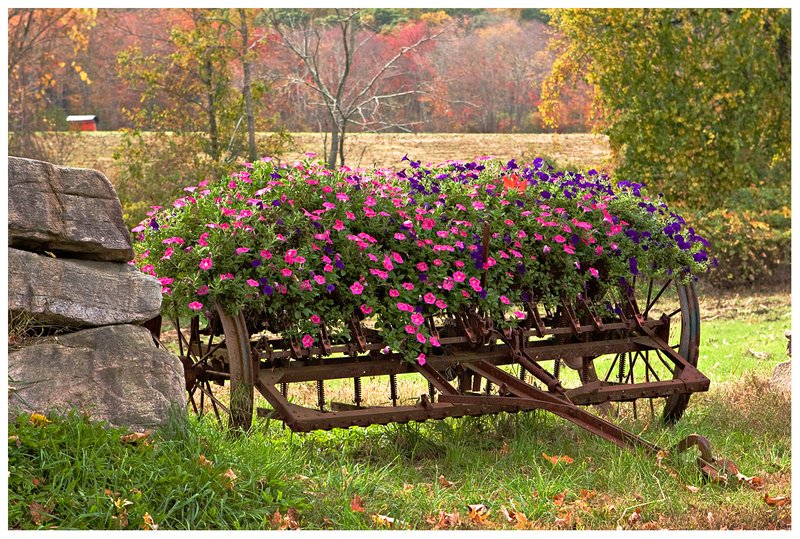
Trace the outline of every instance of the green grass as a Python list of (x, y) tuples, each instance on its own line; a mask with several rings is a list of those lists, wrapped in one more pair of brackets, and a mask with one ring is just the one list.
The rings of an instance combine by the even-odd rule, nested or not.
[[(303, 529), (386, 529), (389, 516), (394, 528), (427, 529), (444, 526), (445, 513), (456, 528), (509, 529), (523, 524), (506, 520), (502, 508), (524, 514), (527, 527), (542, 529), (676, 528), (681, 529), (766, 529), (791, 527), (790, 505), (776, 506), (765, 504), (764, 495), (789, 497), (791, 469), (790, 399), (766, 382), (774, 364), (785, 359), (785, 332), (790, 326), (788, 295), (761, 308), (740, 297), (717, 304), (703, 324), (700, 367), (713, 380), (710, 392), (694, 395), (683, 418), (673, 430), (643, 419), (624, 426), (664, 448), (690, 433), (699, 432), (711, 440), (715, 455), (732, 459), (746, 475), (765, 479), (763, 491), (737, 484), (721, 485), (705, 481), (693, 462), (696, 453), (671, 456), (662, 467), (651, 457), (621, 450), (546, 412), (537, 412), (296, 434), (274, 421), (260, 420), (247, 436), (233, 436), (218, 427), (212, 417), (175, 419), (168, 427), (133, 445), (120, 442), (126, 431), (100, 426), (77, 414), (34, 425), (25, 416), (9, 427), (9, 528), (136, 529), (144, 525), (146, 513), (160, 529), (272, 529), (296, 523)], [(484, 504), (490, 513), (470, 518), (468, 504)], [(551, 464), (541, 454), (570, 456), (575, 462)], [(364, 512), (350, 509), (355, 495), (360, 497)], [(230, 469), (237, 476), (231, 485), (224, 474)]]

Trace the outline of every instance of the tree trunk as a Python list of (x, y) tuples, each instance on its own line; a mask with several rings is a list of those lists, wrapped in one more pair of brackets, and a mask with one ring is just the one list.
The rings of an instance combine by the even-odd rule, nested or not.
[(209, 154), (215, 162), (219, 162), (220, 156), (219, 131), (216, 116), (216, 99), (214, 94), (213, 67), (211, 59), (206, 59), (204, 65), (206, 70), (207, 78), (203, 81), (206, 83), (207, 91), (209, 131)]
[(255, 121), (253, 109), (251, 85), (251, 64), (248, 53), (248, 27), (245, 9), (239, 7), (240, 29), (242, 40), (243, 54), (242, 58), (243, 74), (243, 93), (245, 104), (245, 112), (247, 120), (248, 142), (248, 160), (252, 162), (258, 158), (255, 137)]
[(335, 119), (332, 114), (331, 123), (331, 127), (330, 131), (331, 135), (331, 144), (327, 158), (327, 166), (332, 169), (336, 167), (337, 154), (339, 149), (339, 127)]

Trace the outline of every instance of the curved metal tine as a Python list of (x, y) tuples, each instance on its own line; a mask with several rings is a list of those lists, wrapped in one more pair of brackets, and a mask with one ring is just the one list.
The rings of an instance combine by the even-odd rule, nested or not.
[(189, 399), (193, 409), (194, 413), (199, 415), (200, 409), (198, 409), (198, 406), (195, 400), (194, 395), (197, 389), (197, 385), (196, 387), (195, 385), (189, 393)]
[(672, 282), (672, 279), (668, 279), (660, 290), (653, 299), (652, 302), (649, 302), (643, 314), (646, 319), (651, 309)]
[[(201, 395), (207, 395), (212, 403), (212, 408), (214, 411), (217, 419), (221, 421), (221, 417), (219, 412), (219, 408), (220, 409), (227, 414), (229, 414), (229, 410), (218, 398), (214, 396), (212, 391), (210, 387), (210, 382), (206, 381), (198, 387), (199, 387), (201, 391)], [(202, 387), (204, 383), (206, 387)]]
[(615, 366), (617, 365), (618, 361), (621, 361), (621, 353), (615, 354), (615, 358), (606, 374), (604, 378), (605, 381), (609, 381), (609, 378)]
[(646, 367), (645, 372), (645, 377), (647, 382), (651, 381), (650, 380), (649, 373), (653, 373), (652, 374), (656, 381), (661, 381), (659, 376), (650, 364), (649, 359), (649, 350), (647, 351), (638, 351), (637, 354), (641, 355), (643, 360)]
[(635, 356), (631, 356), (631, 360), (628, 366), (629, 370), (626, 379), (625, 383), (634, 383), (634, 379), (633, 378), (634, 374), (634, 370), (637, 358), (637, 356), (633, 355)]
[(668, 363), (664, 358), (660, 350), (656, 349), (655, 350), (659, 358), (662, 363), (673, 376), (674, 376), (675, 372), (674, 371), (675, 366)]
[[(185, 357), (183, 346), (185, 339), (181, 331), (180, 327), (180, 323), (178, 318), (176, 318), (173, 323), (175, 327), (178, 338), (180, 357)], [(188, 342), (187, 345), (188, 348)]]

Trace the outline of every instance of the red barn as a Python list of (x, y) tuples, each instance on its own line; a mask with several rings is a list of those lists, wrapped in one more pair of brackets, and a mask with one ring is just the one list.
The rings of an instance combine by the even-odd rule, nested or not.
[(70, 131), (97, 131), (97, 122), (98, 120), (96, 115), (71, 115), (66, 118)]

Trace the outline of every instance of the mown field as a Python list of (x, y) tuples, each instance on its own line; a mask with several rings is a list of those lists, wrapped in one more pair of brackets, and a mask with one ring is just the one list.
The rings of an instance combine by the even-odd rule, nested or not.
[[(607, 137), (588, 134), (410, 134), (387, 134), (355, 133), (347, 136), (345, 147), (347, 161), (350, 166), (396, 166), (405, 154), (416, 160), (438, 163), (450, 159), (471, 159), (478, 156), (491, 155), (506, 159), (529, 160), (538, 157), (550, 157), (564, 164), (572, 164), (583, 167), (600, 166), (607, 162), (610, 152)], [(113, 161), (112, 154), (120, 139), (118, 132), (82, 132), (76, 137), (65, 157), (64, 165), (95, 168), (109, 175), (113, 174)], [(306, 152), (323, 153), (325, 141), (324, 135), (317, 133), (293, 133), (295, 148), (284, 156), (284, 160), (299, 158)]]

